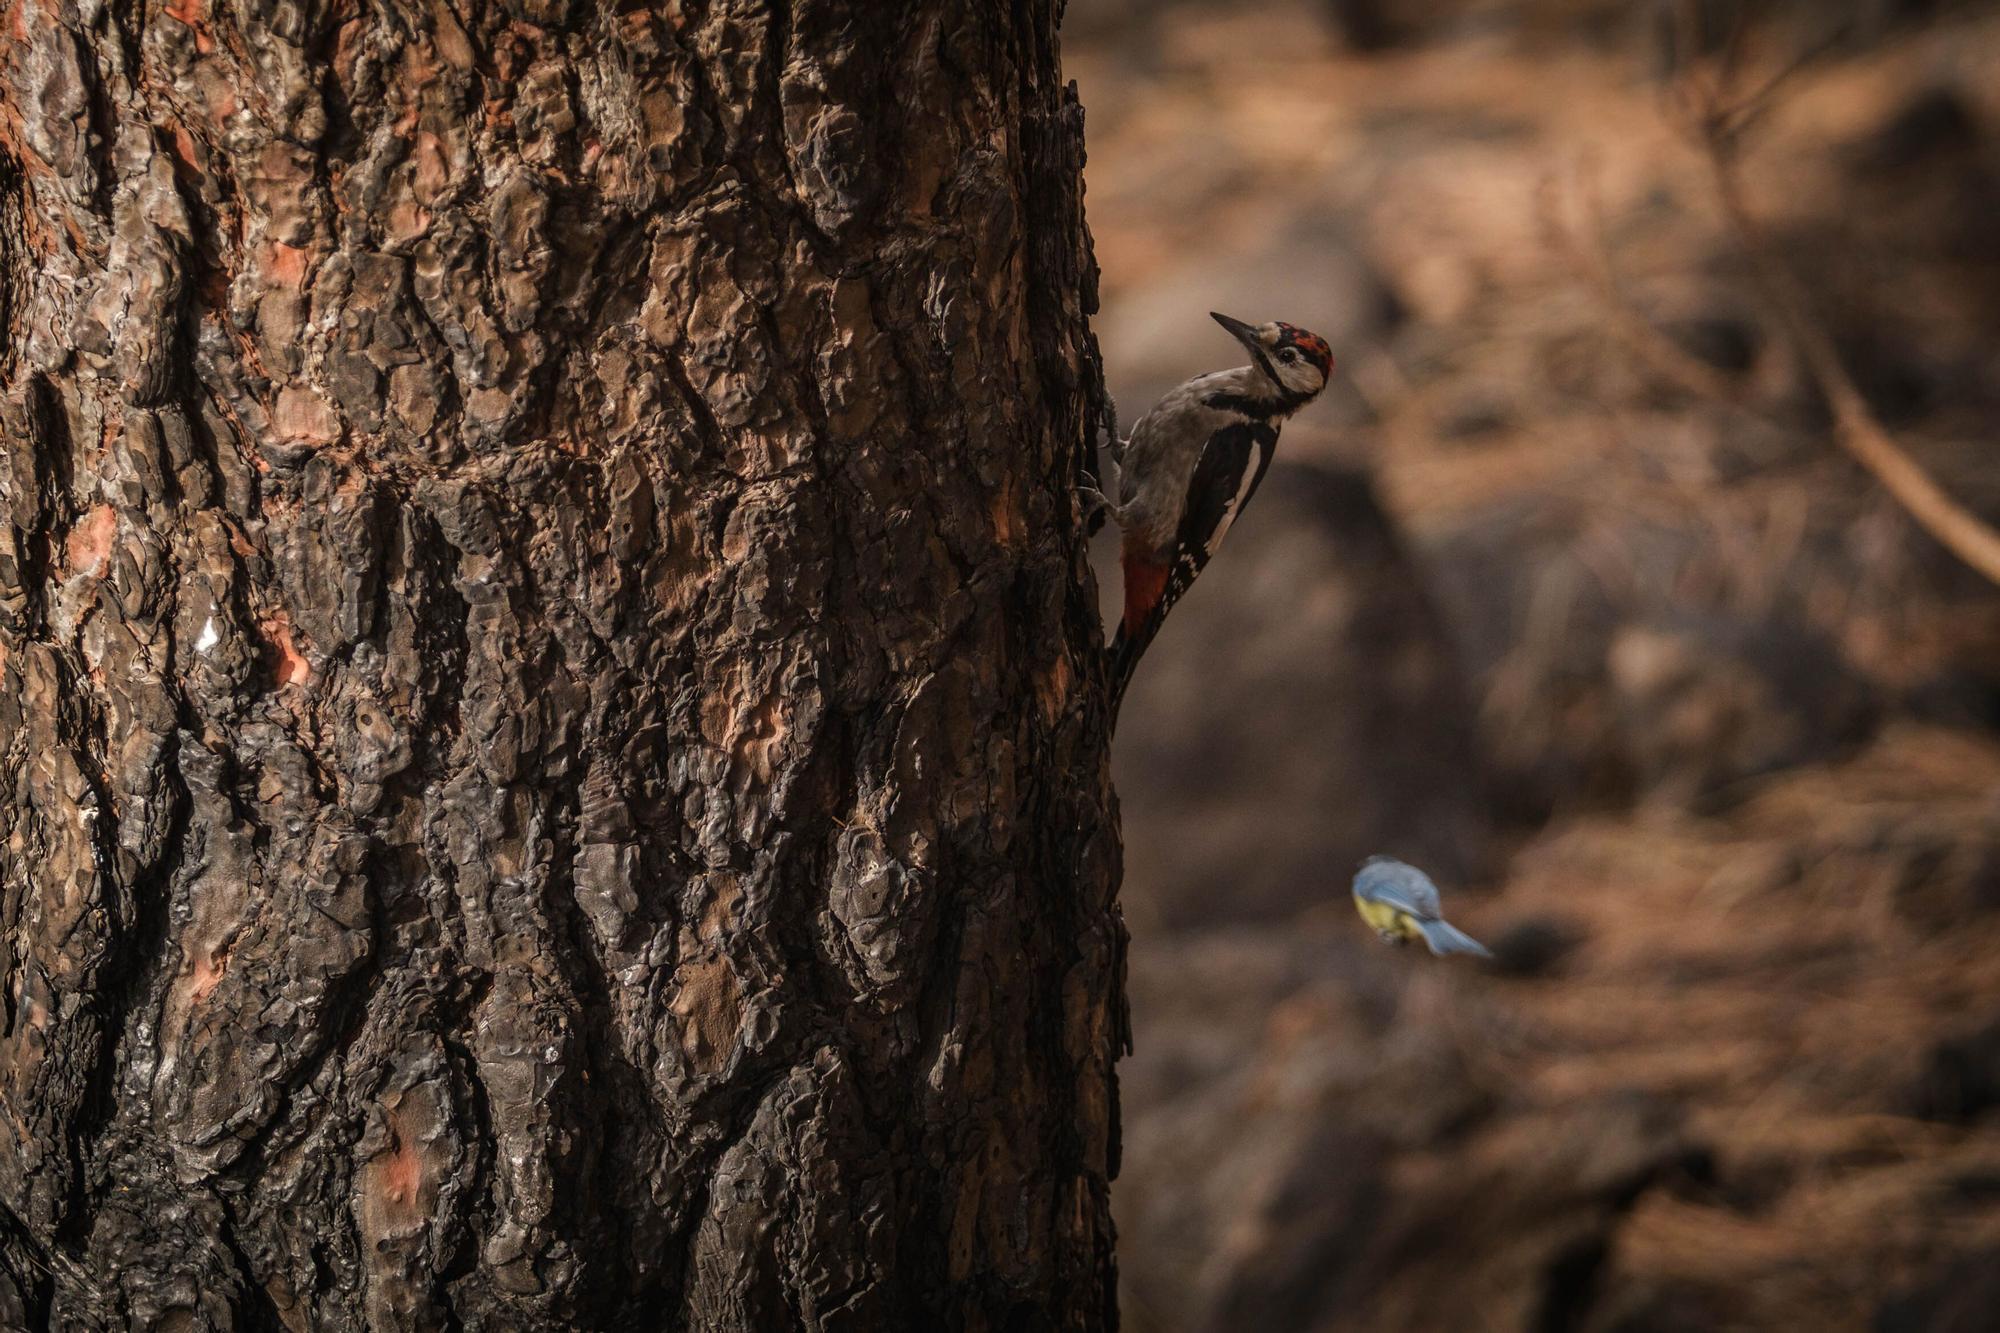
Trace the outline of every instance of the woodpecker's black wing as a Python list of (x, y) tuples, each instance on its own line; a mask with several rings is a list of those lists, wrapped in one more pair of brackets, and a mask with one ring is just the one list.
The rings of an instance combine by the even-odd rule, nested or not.
[(1276, 427), (1265, 421), (1254, 420), (1231, 424), (1212, 437), (1195, 469), (1177, 539), (1176, 568), (1189, 567), (1185, 580), (1172, 576), (1162, 605), (1171, 606), (1219, 549), (1227, 532), (1257, 490), (1272, 459), (1278, 434)]
[(1247, 420), (1225, 425), (1209, 438), (1195, 468), (1162, 589), (1134, 632), (1122, 622), (1112, 647), (1111, 702), (1114, 716), (1139, 659), (1155, 637), (1168, 613), (1201, 573), (1260, 484), (1273, 456), (1278, 431), (1269, 421)]

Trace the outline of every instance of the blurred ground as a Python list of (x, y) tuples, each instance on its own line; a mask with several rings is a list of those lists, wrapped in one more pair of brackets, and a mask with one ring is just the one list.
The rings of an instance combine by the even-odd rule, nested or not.
[[(1565, 0), (1276, 0), (1242, 5), (1073, 0), (1065, 52), (1089, 113), (1088, 211), (1105, 280), (1099, 331), (1126, 421), (1175, 380), (1231, 361), (1206, 311), (1305, 324), (1334, 342), (1342, 382), (1285, 431), (1281, 466), (1141, 668), (1118, 737), (1137, 1051), (1123, 1066), (1127, 1154), (1117, 1194), (1127, 1323), (1132, 1329), (2000, 1329), (2000, 596), (1924, 536), (1834, 445), (1824, 411), (1718, 215), (1704, 163), (1670, 123), (1661, 6)], [(1991, 519), (2000, 499), (2000, 16), (1990, 4), (1768, 2), (1741, 49), (1763, 75), (1814, 49), (1745, 140), (1751, 197), (1877, 412), (1951, 492)], [(1377, 946), (1345, 900), (1351, 869), (1372, 851), (1402, 854), (1438, 873), (1454, 917), (1501, 953), (1489, 970)], [(1715, 372), (1735, 401), (1688, 393), (1619, 335), (1634, 314)], [(1614, 306), (1591, 275), (1602, 252), (1624, 297)]]

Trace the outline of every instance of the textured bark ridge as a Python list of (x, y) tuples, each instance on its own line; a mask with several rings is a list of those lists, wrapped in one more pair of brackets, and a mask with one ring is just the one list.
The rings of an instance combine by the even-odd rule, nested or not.
[(1080, 193), (1081, 112), (1057, 78), (1055, 0), (996, 5), (745, 0), (637, 5), (13, 0), (0, 53), (0, 411), (0, 1326), (112, 1329), (1101, 1327), (1112, 1320), (1113, 1061), (1124, 1040), (1118, 850), (1100, 705), (1099, 626), (1070, 491), (1101, 401)]

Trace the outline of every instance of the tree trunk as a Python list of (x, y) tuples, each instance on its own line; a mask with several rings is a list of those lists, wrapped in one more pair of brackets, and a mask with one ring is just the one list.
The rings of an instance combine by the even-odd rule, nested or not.
[(0, 1326), (64, 1328), (1102, 1328), (1115, 1320), (1107, 1181), (1116, 1168), (1114, 1059), (1124, 1039), (1118, 869), (1095, 603), (1071, 493), (1102, 398), (1080, 198), (1081, 112), (1057, 79), (1056, 0), (994, 5), (747, 0), (601, 6), (13, 0), (0, 65), (0, 409), (0, 1204)]

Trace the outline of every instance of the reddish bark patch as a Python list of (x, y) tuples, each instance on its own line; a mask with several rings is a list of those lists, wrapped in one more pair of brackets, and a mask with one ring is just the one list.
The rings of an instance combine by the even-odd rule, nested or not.
[(298, 290), (304, 287), (308, 254), (307, 250), (280, 242), (272, 242), (269, 247), (269, 256), (263, 267), (264, 274), (275, 285)]
[(239, 556), (246, 560), (260, 559), (261, 553), (249, 540), (238, 525), (225, 518), (222, 522), (229, 537), (231, 549)]
[(176, 125), (169, 140), (177, 178), (185, 183), (198, 180), (203, 173), (199, 160), (199, 146), (191, 133), (183, 126)]
[(684, 963), (675, 973), (675, 989), (667, 1009), (681, 1020), (680, 1044), (684, 1055), (697, 1072), (709, 1075), (720, 1070), (733, 1050), (743, 1018), (740, 985), (726, 957), (719, 954)]
[(99, 576), (110, 553), (117, 529), (117, 512), (109, 505), (98, 505), (73, 526), (66, 540), (66, 557), (68, 572)]
[(433, 215), (429, 210), (408, 201), (399, 201), (389, 207), (386, 228), (389, 235), (394, 240), (409, 240), (422, 235), (429, 225)]
[(312, 675), (309, 662), (295, 644), (293, 628), (286, 611), (279, 609), (260, 619), (258, 623), (264, 659), (278, 685), (305, 685)]
[(767, 786), (772, 779), (774, 751), (788, 731), (781, 709), (781, 701), (776, 694), (763, 698), (739, 720), (737, 732), (732, 744), (732, 779), (739, 781), (747, 774), (760, 786)]
[(195, 286), (197, 299), (202, 309), (211, 312), (223, 312), (227, 306), (230, 277), (225, 269), (218, 265), (204, 271)]
[(448, 5), (434, 2), (431, 8), (433, 23), (433, 40), (438, 53), (446, 62), (461, 72), (469, 71), (475, 67), (476, 59), (471, 43)]
[(1067, 656), (1057, 656), (1044, 671), (1036, 673), (1034, 682), (1036, 693), (1045, 721), (1052, 721), (1062, 713), (1068, 702), (1073, 676), (1073, 672)]
[(367, 29), (359, 19), (350, 15), (341, 22), (336, 37), (330, 66), (333, 78), (345, 93), (353, 86), (355, 63), (364, 46)]
[(405, 1140), (398, 1119), (393, 1114), (390, 1118), (390, 1146), (381, 1165), (379, 1177), (385, 1202), (403, 1208), (413, 1208), (417, 1202), (422, 1183), (422, 1161), (414, 1143)]
[(364, 1171), (360, 1222), (363, 1234), (376, 1244), (417, 1235), (430, 1223), (437, 1193), (436, 1170), (425, 1154), (426, 1130), (436, 1122), (420, 1099), (420, 1091), (399, 1096), (393, 1109), (384, 1107), (387, 1144), (370, 1157)]
[(1018, 496), (1018, 486), (1012, 478), (1008, 478), (992, 495), (989, 508), (989, 513), (996, 541), (1005, 546), (1017, 545), (1025, 535), (1025, 523)]
[(450, 173), (442, 141), (435, 133), (420, 130), (415, 136), (411, 152), (412, 172), (411, 181), (413, 194), (420, 204), (428, 205), (438, 198), (450, 181)]
[(202, 54), (213, 52), (215, 45), (214, 40), (206, 25), (204, 0), (174, 0), (162, 10), (165, 15), (178, 21), (193, 30), (197, 51)]
[(198, 1005), (210, 997), (222, 979), (222, 973), (229, 970), (224, 959), (211, 959), (205, 955), (198, 955), (194, 961), (194, 972), (188, 981), (188, 1004)]
[(698, 936), (703, 942), (713, 944), (736, 927), (742, 895), (741, 881), (735, 875), (718, 875), (713, 882), (711, 896), (701, 915)]
[(194, 956), (188, 993), (189, 1005), (200, 1005), (210, 996), (226, 972), (228, 955), (226, 950), (213, 956), (205, 952), (197, 952)]
[(339, 439), (340, 425), (332, 406), (319, 394), (310, 390), (288, 387), (280, 391), (272, 418), (272, 424), (282, 439), (312, 443), (327, 443)]

